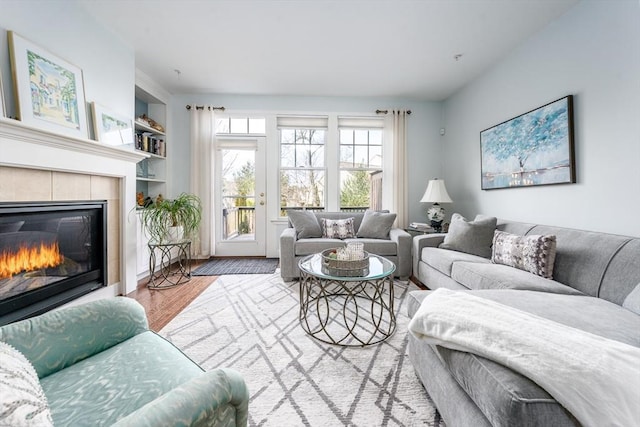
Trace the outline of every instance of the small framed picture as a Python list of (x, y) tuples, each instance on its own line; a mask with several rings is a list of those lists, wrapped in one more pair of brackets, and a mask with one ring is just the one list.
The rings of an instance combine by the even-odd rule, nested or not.
[(53, 132), (83, 139), (88, 138), (86, 108), (83, 83), (82, 70), (77, 67), (18, 35), (13, 32), (9, 31), (8, 36), (12, 70), (13, 71), (16, 97), (16, 112), (20, 120), (29, 125)]
[(97, 141), (111, 145), (125, 145), (134, 143), (133, 125), (131, 118), (126, 117), (110, 111), (95, 102), (92, 102), (93, 122), (95, 136)]

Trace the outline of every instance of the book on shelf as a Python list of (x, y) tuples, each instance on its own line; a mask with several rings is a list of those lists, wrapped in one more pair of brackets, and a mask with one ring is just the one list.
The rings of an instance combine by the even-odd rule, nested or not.
[(166, 157), (166, 147), (164, 139), (157, 136), (150, 132), (140, 132), (136, 133), (135, 148), (139, 150), (151, 153), (162, 157)]

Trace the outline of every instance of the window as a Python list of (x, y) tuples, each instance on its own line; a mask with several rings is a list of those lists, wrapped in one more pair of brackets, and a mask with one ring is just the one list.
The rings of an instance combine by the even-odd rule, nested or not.
[(377, 119), (339, 118), (339, 131), (340, 161), (339, 165), (340, 181), (340, 210), (364, 210), (368, 208), (381, 209), (382, 173), (383, 121)]
[(338, 208), (344, 211), (362, 211), (368, 208), (381, 209), (382, 187), (384, 119), (373, 117), (331, 117), (308, 116), (306, 117), (277, 117), (280, 142), (280, 204), (281, 214), (285, 216), (288, 209), (293, 209), (334, 210)]
[(286, 210), (303, 208), (321, 210), (325, 208), (325, 179), (326, 175), (325, 156), (325, 151), (327, 135), (327, 119), (323, 117), (279, 117), (278, 122), (280, 145), (280, 206), (282, 215), (286, 215)]
[(264, 135), (266, 130), (266, 121), (264, 117), (216, 117), (216, 134), (236, 135)]

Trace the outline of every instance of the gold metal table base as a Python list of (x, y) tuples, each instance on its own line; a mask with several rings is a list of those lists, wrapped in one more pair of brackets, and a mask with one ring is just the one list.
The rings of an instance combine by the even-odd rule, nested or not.
[[(173, 287), (188, 282), (191, 278), (191, 241), (174, 242), (158, 244), (154, 243), (149, 243), (150, 254), (149, 265), (150, 278), (147, 287), (151, 289), (163, 289)], [(175, 263), (171, 261), (175, 259)]]
[(392, 335), (396, 328), (396, 320), (394, 308), (394, 288), (392, 276), (360, 281), (342, 281), (317, 277), (301, 270), (300, 289), (300, 310), (299, 317), (302, 328), (310, 335), (316, 339), (329, 344), (360, 347), (381, 343)]

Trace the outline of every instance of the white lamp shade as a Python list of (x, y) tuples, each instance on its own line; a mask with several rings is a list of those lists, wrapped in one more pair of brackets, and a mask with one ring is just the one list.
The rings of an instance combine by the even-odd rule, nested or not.
[(446, 189), (445, 185), (444, 180), (433, 179), (429, 181), (428, 186), (420, 202), (441, 203), (453, 203)]

